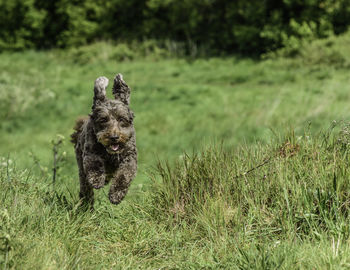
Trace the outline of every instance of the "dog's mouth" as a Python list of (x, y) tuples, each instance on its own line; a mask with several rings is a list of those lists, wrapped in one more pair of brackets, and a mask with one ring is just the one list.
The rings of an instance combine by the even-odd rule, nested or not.
[(107, 148), (108, 152), (113, 153), (113, 154), (116, 153), (120, 153), (122, 149), (122, 147), (120, 143), (111, 143)]

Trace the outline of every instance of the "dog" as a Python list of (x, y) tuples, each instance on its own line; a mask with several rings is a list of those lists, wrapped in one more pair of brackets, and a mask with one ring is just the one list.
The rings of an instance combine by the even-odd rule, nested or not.
[(74, 132), (71, 136), (71, 141), (74, 145), (77, 163), (79, 169), (80, 189), (79, 196), (84, 205), (90, 205), (93, 209), (94, 199), (94, 193), (93, 189), (98, 189), (111, 182), (109, 193), (109, 201), (114, 204), (119, 204), (126, 195), (131, 182), (136, 175), (137, 165), (136, 135), (133, 123), (134, 117), (134, 113), (129, 109), (130, 97), (130, 89), (123, 79), (122, 74), (117, 74), (114, 79), (114, 83), (112, 92), (115, 99), (108, 99), (106, 96), (106, 89), (108, 85), (108, 80), (105, 76), (97, 78), (94, 85), (94, 93), (92, 109), (92, 113), (86, 117), (78, 119), (74, 128)]

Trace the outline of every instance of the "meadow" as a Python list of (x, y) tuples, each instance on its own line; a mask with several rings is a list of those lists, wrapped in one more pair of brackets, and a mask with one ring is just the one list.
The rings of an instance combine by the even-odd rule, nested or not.
[[(349, 189), (348, 179), (349, 145), (350, 53), (347, 47), (350, 34), (314, 42), (306, 47), (294, 58), (284, 58), (283, 52), (269, 55), (263, 60), (236, 57), (208, 58), (177, 58), (155, 52), (138, 57), (120, 57), (111, 44), (101, 43), (77, 50), (4, 53), (0, 54), (0, 180), (2, 188), (0, 196), (0, 264), (3, 269), (345, 269), (350, 266), (349, 246)], [(94, 79), (103, 75), (111, 79), (119, 71), (132, 89), (131, 106), (134, 111), (139, 155), (139, 171), (125, 200), (118, 206), (109, 205), (105, 190), (98, 191), (94, 213), (84, 212), (79, 209), (77, 167), (69, 137), (76, 117), (90, 113)], [(56, 183), (52, 185), (53, 145), (59, 138), (63, 138), (58, 150), (61, 158)]]

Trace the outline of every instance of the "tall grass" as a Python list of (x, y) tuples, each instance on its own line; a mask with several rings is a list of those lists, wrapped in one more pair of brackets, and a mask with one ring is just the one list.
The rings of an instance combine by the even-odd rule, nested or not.
[(349, 147), (350, 143), (349, 126), (344, 124), (341, 129), (334, 127), (320, 135), (304, 134), (298, 137), (293, 133), (277, 138), (269, 144), (236, 147), (229, 150), (220, 145), (208, 147), (199, 153), (184, 154), (173, 164), (162, 162), (154, 170), (152, 188), (142, 194), (126, 201), (114, 208), (103, 193), (99, 193), (95, 213), (81, 211), (76, 191), (59, 184), (53, 191), (50, 175), (36, 176), (29, 170), (18, 170), (13, 162), (3, 158), (0, 169), (0, 182), (2, 189), (0, 201), (0, 264), (3, 269), (210, 269), (345, 269), (350, 266), (349, 245), (349, 219), (350, 207), (348, 162), (350, 157)]
[[(157, 188), (152, 197), (155, 208), (154, 216), (163, 218), (175, 224), (186, 224), (195, 230), (198, 236), (204, 236), (216, 241), (229, 238), (240, 247), (257, 241), (258, 253), (265, 253), (266, 244), (279, 245), (286, 242), (303, 243), (310, 241), (333, 241), (337, 241), (337, 249), (348, 241), (350, 234), (349, 220), (350, 206), (348, 161), (350, 157), (350, 144), (349, 127), (346, 123), (340, 131), (332, 130), (336, 127), (333, 123), (329, 131), (316, 136), (309, 135), (295, 136), (294, 132), (269, 145), (257, 145), (253, 147), (242, 147), (229, 152), (220, 147), (209, 148), (198, 154), (184, 156), (173, 166), (160, 161), (154, 181)], [(250, 261), (243, 264), (249, 269), (251, 260), (256, 261), (255, 257), (239, 250), (244, 259)], [(284, 265), (278, 258), (274, 258), (274, 266)], [(270, 269), (271, 265), (259, 266), (265, 269)]]

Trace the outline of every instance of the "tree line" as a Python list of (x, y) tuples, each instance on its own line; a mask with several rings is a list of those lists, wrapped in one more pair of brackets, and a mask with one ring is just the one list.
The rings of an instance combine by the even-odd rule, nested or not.
[(100, 40), (110, 40), (118, 42), (141, 41), (151, 39), (162, 41), (169, 40), (183, 44), (186, 48), (195, 47), (202, 48), (213, 54), (231, 53), (252, 54), (259, 54), (283, 47), (298, 47), (301, 40), (310, 40), (344, 32), (350, 23), (350, 0), (216, 0), (51, 0), (0, 0), (0, 51), (8, 50), (66, 48), (88, 44)]

